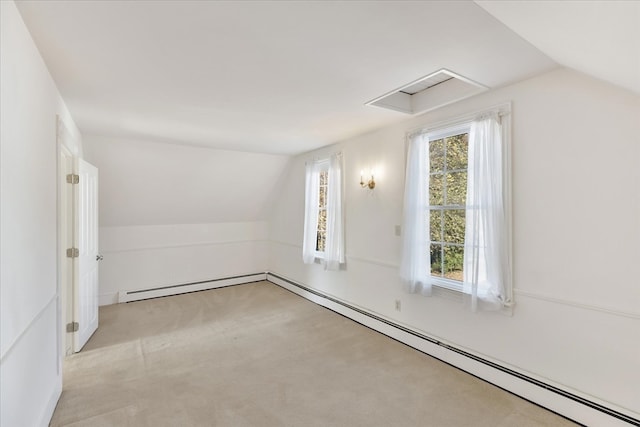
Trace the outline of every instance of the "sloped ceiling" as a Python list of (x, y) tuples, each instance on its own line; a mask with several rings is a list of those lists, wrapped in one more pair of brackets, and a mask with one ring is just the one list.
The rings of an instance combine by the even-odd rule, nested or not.
[(329, 2), (213, 1), (18, 1), (20, 11), (65, 100), (83, 134), (196, 145), (235, 150), (293, 155), (329, 144), (408, 118), (404, 114), (364, 105), (369, 100), (444, 67), (493, 89), (553, 69), (557, 64), (473, 2), (417, 1), (333, 1)]
[(273, 192), (277, 189), (277, 182), (289, 159), (287, 156), (219, 150), (143, 141), (127, 140), (91, 136), (86, 138), (86, 159), (99, 168), (100, 174), (99, 215), (101, 227), (116, 226), (245, 222), (263, 220), (267, 217)]
[(593, 76), (640, 94), (640, 1), (517, 1), (475, 1), (482, 7), (512, 30), (560, 64)]

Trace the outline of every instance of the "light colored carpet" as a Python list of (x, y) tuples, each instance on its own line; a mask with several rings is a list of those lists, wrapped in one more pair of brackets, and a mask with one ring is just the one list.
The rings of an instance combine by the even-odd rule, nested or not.
[(100, 327), (82, 352), (65, 360), (63, 392), (51, 422), (53, 426), (394, 426), (569, 426), (574, 424), (567, 420), (306, 300), (270, 283), (262, 282), (214, 290), (100, 308)]

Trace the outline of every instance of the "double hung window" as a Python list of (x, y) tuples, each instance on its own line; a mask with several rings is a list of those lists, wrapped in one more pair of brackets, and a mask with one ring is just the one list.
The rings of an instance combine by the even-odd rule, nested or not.
[(319, 259), (328, 271), (337, 269), (345, 262), (344, 245), (342, 186), (342, 155), (338, 153), (327, 158), (307, 162), (306, 167), (305, 190), (305, 215), (303, 245), (303, 262), (312, 263)]
[(451, 126), (420, 132), (410, 136), (405, 184), (403, 249), (400, 273), (412, 292), (430, 293), (433, 285), (459, 291), (469, 298), (472, 309), (498, 309), (511, 306), (510, 201), (508, 119), (504, 120), (498, 111), (492, 111), (474, 119), (462, 120)]

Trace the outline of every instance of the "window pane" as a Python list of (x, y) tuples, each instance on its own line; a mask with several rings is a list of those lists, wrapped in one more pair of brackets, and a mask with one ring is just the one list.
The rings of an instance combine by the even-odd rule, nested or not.
[(326, 206), (326, 201), (327, 187), (325, 186), (320, 186), (319, 191), (319, 207), (322, 208)]
[(452, 280), (463, 281), (463, 271), (464, 249), (463, 247), (446, 245), (444, 247), (444, 277)]
[(431, 244), (430, 248), (431, 266), (431, 275), (436, 276), (442, 276), (442, 245), (438, 244)]
[(316, 239), (316, 251), (321, 252), (325, 252), (326, 234), (327, 213), (326, 211), (327, 193), (328, 171), (321, 171), (319, 174), (319, 181), (318, 219)]
[(446, 210), (444, 213), (444, 241), (448, 243), (453, 243), (464, 244), (465, 234), (465, 212), (462, 208), (458, 210)]
[(447, 181), (446, 198), (445, 205), (459, 205), (464, 206), (466, 202), (467, 184), (467, 172), (455, 172), (453, 173), (447, 173), (446, 176)]
[(322, 232), (326, 231), (326, 223), (327, 213), (325, 209), (320, 209), (318, 215), (318, 231), (322, 231)]
[(461, 282), (463, 278), (464, 244), (465, 232), (465, 212), (464, 207), (466, 203), (467, 188), (468, 132), (436, 140), (430, 142), (429, 149), (430, 158), (429, 195), (430, 206), (443, 208), (430, 210), (430, 241), (431, 271), (433, 275)]
[(321, 171), (319, 175), (320, 175), (320, 185), (327, 185), (328, 175), (328, 171)]
[(318, 232), (317, 235), (316, 251), (320, 252), (324, 252), (325, 251), (325, 247), (326, 235), (325, 233)]
[(443, 196), (443, 174), (436, 174), (429, 177), (429, 204), (433, 206), (442, 206), (444, 201)]
[(444, 170), (445, 157), (444, 150), (444, 139), (440, 139), (438, 140), (430, 141), (429, 146), (430, 168), (430, 172), (438, 172)]
[(446, 138), (446, 161), (448, 170), (461, 169), (467, 169), (468, 137), (468, 133), (457, 135)]
[(430, 210), (430, 239), (435, 242), (442, 241), (442, 211), (438, 210)]
[(325, 209), (320, 209), (318, 213), (318, 218), (317, 239), (316, 250), (322, 252), (323, 252), (325, 247), (326, 233), (327, 214)]

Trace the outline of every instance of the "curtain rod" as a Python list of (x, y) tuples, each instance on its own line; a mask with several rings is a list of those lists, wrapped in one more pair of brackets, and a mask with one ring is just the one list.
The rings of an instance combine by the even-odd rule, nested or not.
[(408, 137), (430, 132), (437, 129), (458, 124), (472, 120), (479, 115), (489, 113), (496, 112), (500, 118), (509, 115), (511, 112), (511, 102), (506, 102), (504, 103), (498, 104), (485, 108), (464, 114), (451, 119), (441, 121), (419, 126), (408, 130), (405, 135)]
[(339, 152), (334, 152), (325, 156), (315, 156), (306, 160), (305, 159), (305, 164), (309, 162), (313, 162), (328, 161), (330, 157), (336, 155), (334, 156), (342, 157), (343, 155), (342, 151), (337, 151)]

